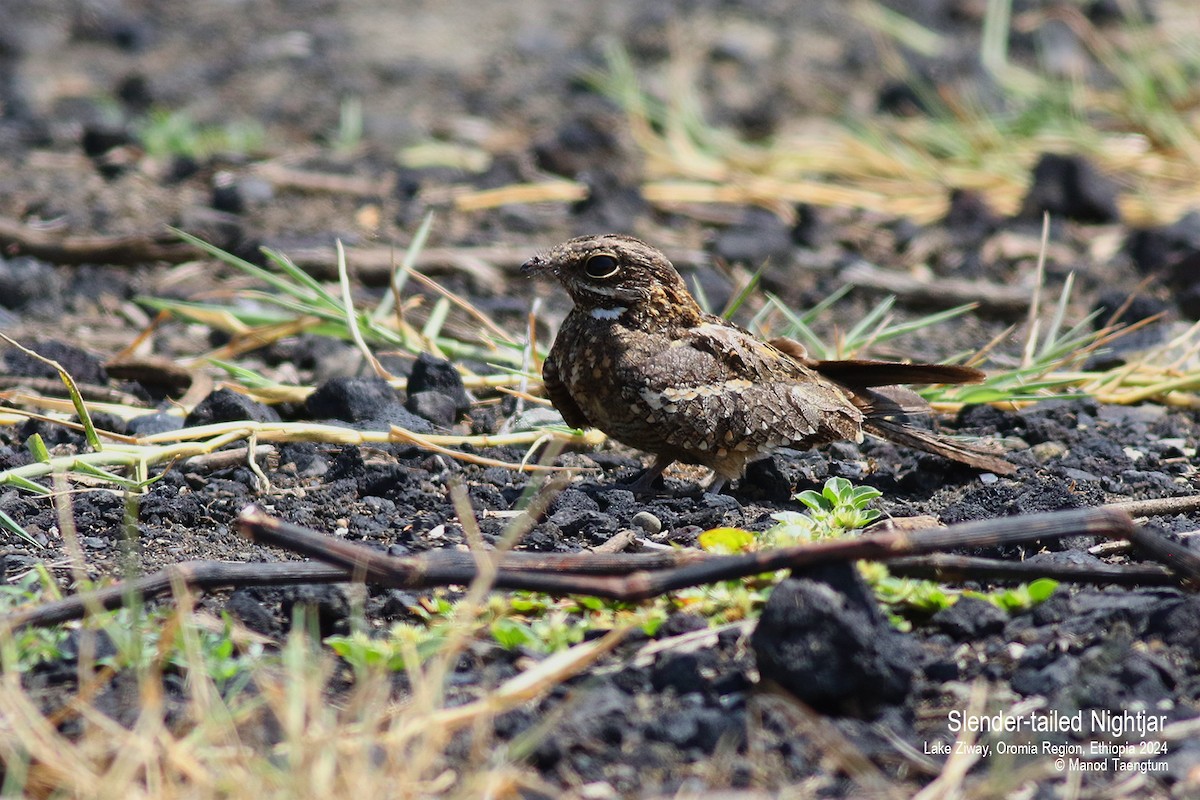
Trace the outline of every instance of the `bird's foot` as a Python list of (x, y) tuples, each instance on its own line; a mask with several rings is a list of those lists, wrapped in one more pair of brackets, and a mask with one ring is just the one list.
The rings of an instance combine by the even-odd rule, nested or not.
[(655, 494), (654, 485), (661, 476), (663, 472), (674, 460), (658, 457), (652, 465), (641, 473), (636, 479), (619, 487), (629, 491), (639, 498)]
[(709, 494), (721, 494), (723, 489), (727, 486), (728, 482), (727, 478), (714, 471), (711, 477), (707, 479), (702, 483), (701, 487), (704, 493)]

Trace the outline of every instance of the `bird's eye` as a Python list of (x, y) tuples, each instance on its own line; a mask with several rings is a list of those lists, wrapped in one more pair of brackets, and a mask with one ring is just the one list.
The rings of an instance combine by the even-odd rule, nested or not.
[(610, 255), (604, 254), (598, 254), (589, 257), (585, 263), (585, 271), (589, 278), (600, 279), (611, 277), (619, 270), (619, 264), (616, 258)]

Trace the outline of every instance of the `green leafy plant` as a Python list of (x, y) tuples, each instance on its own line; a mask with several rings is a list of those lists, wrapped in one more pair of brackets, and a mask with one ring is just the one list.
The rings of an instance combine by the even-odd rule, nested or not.
[(833, 477), (826, 481), (821, 491), (807, 490), (795, 495), (795, 499), (810, 509), (807, 513), (786, 511), (770, 515), (779, 523), (767, 532), (767, 538), (773, 542), (807, 541), (811, 539), (841, 536), (847, 532), (865, 527), (880, 517), (880, 512), (867, 506), (883, 494), (877, 490), (868, 486), (855, 487), (847, 478)]
[[(61, 626), (41, 627), (36, 626), (23, 629), (4, 637), (4, 662), (13, 665), (22, 672), (43, 663), (51, 663), (61, 660), (64, 656), (63, 648), (69, 636), (67, 628)], [(47, 595), (56, 596), (57, 592), (52, 579), (44, 566), (39, 565), (40, 569), (32, 570), (7, 583), (0, 583), (0, 615), (23, 607), (45, 602)]]
[(754, 535), (748, 531), (738, 528), (723, 527), (704, 531), (698, 538), (699, 545), (705, 551), (722, 554), (730, 554), (746, 551), (752, 547), (756, 539)]
[(157, 109), (149, 114), (138, 127), (138, 137), (146, 151), (153, 156), (185, 156), (193, 158), (204, 158), (218, 153), (233, 154), (246, 154), (262, 148), (267, 136), (261, 125), (251, 120), (233, 121), (218, 125), (202, 125), (197, 123), (188, 112)]
[(1039, 578), (1027, 584), (1021, 584), (1015, 587), (1002, 589), (987, 593), (964, 591), (962, 596), (973, 596), (993, 603), (1003, 610), (1013, 613), (1027, 610), (1047, 600), (1052, 595), (1059, 585), (1057, 581), (1047, 578)]
[(325, 638), (324, 642), (359, 674), (372, 670), (401, 671), (408, 666), (419, 665), (437, 653), (446, 641), (447, 635), (444, 626), (428, 626), (409, 623), (397, 623), (384, 635), (375, 636), (363, 631), (357, 631), (347, 635), (334, 635)]
[(990, 592), (951, 589), (934, 581), (894, 576), (888, 570), (886, 564), (878, 562), (865, 562), (859, 565), (863, 576), (872, 587), (878, 600), (889, 609), (892, 622), (905, 631), (912, 627), (912, 618), (925, 618), (952, 605), (962, 597), (972, 597), (984, 600), (1009, 613), (1025, 611), (1047, 600), (1059, 585), (1054, 579), (1043, 578), (1012, 587), (999, 588)]

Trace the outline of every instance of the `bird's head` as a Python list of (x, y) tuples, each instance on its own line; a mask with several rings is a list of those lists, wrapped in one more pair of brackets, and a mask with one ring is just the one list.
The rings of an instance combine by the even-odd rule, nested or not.
[(638, 314), (658, 317), (683, 315), (698, 316), (701, 312), (675, 268), (662, 252), (633, 237), (614, 234), (603, 234), (572, 239), (528, 260), (521, 269), (525, 275), (554, 277), (563, 285), (580, 311), (593, 312), (601, 319), (610, 311), (612, 319), (627, 310)]

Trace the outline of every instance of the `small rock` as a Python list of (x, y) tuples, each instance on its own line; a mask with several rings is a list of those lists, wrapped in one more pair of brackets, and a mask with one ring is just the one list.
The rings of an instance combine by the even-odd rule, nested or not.
[[(27, 347), (45, 358), (57, 361), (72, 377), (76, 382), (97, 385), (104, 385), (108, 383), (108, 376), (100, 360), (81, 348), (55, 340), (38, 340), (31, 344), (25, 343)], [(3, 374), (10, 376), (51, 378), (57, 380), (59, 373), (55, 368), (16, 349), (6, 349), (3, 353)]]
[(578, 537), (585, 534), (592, 539), (596, 539), (602, 542), (611, 536), (619, 527), (617, 521), (609, 515), (599, 511), (591, 510), (577, 510), (566, 509), (554, 513), (548, 517), (547, 521), (556, 526), (567, 536)]
[(389, 404), (398, 404), (399, 396), (390, 384), (380, 378), (339, 377), (331, 379), (318, 387), (306, 400), (306, 410), (315, 419), (336, 419), (348, 422), (359, 422), (379, 416)]
[(928, 108), (920, 93), (907, 83), (899, 82), (891, 82), (881, 87), (876, 100), (876, 108), (877, 112), (904, 118), (928, 115)]
[(613, 161), (620, 151), (618, 142), (612, 131), (610, 119), (593, 116), (577, 116), (567, 120), (551, 137), (535, 143), (534, 150), (538, 165), (543, 169), (572, 179), (586, 171), (600, 168)]
[(20, 310), (39, 300), (49, 303), (57, 303), (62, 290), (62, 279), (49, 263), (30, 257), (25, 256), (8, 259), (0, 258), (0, 307), (15, 310)]
[(802, 701), (824, 712), (862, 715), (881, 705), (899, 702), (908, 692), (917, 662), (917, 645), (889, 624), (853, 565), (841, 564), (792, 572), (793, 576), (776, 587), (751, 638), (761, 676), (780, 684)]
[(1165, 267), (1173, 267), (1200, 250), (1200, 211), (1190, 210), (1170, 225), (1160, 227), (1136, 229), (1131, 232), (1125, 243), (1125, 249), (1142, 275), (1152, 274)]
[(730, 263), (741, 263), (757, 269), (766, 262), (790, 257), (792, 242), (792, 232), (775, 213), (759, 209), (751, 209), (741, 223), (727, 228), (719, 234), (713, 244), (713, 252), (716, 257)]
[(668, 652), (660, 656), (655, 663), (651, 673), (652, 684), (656, 690), (661, 691), (669, 686), (681, 694), (704, 690), (706, 682), (701, 672), (702, 654), (695, 652), (686, 652), (672, 653)]
[(662, 529), (662, 523), (658, 517), (647, 511), (640, 511), (632, 517), (631, 524), (648, 535), (653, 535), (659, 533)]
[(648, 204), (637, 185), (623, 180), (609, 171), (596, 169), (577, 176), (588, 188), (587, 196), (572, 206), (573, 228), (582, 234), (599, 230), (627, 230), (634, 229), (638, 220), (643, 218), (648, 209)]
[(953, 189), (950, 194), (948, 211), (942, 221), (943, 225), (957, 234), (974, 237), (987, 235), (995, 230), (1001, 222), (999, 215), (991, 208), (983, 194), (974, 190)]
[(251, 421), (260, 422), (278, 422), (280, 417), (273, 409), (246, 396), (228, 389), (218, 389), (211, 393), (201, 401), (185, 419), (184, 426), (189, 427), (225, 422)]
[(428, 391), (440, 392), (451, 399), (458, 414), (466, 412), (470, 407), (472, 399), (466, 390), (461, 377), (450, 361), (422, 353), (414, 364), (407, 383), (407, 390), (410, 395)]
[(225, 605), (225, 610), (251, 630), (269, 636), (279, 635), (279, 626), (274, 617), (250, 591), (240, 588), (232, 593)]
[(1111, 223), (1121, 221), (1116, 201), (1117, 189), (1115, 182), (1099, 173), (1089, 160), (1081, 156), (1048, 153), (1042, 155), (1034, 169), (1032, 183), (1022, 204), (1021, 217), (1039, 219), (1045, 211), (1053, 217), (1061, 217), (1087, 223)]
[(822, 213), (816, 206), (806, 203), (796, 204), (796, 221), (791, 231), (792, 242), (799, 247), (811, 249), (820, 248), (831, 237), (829, 227), (824, 221)]
[(453, 399), (438, 391), (422, 391), (409, 395), (405, 402), (406, 409), (436, 425), (443, 427), (451, 427), (455, 421), (458, 412)]
[(738, 494), (755, 499), (763, 499), (777, 503), (786, 502), (792, 498), (793, 486), (775, 458), (765, 458), (751, 462), (747, 467), (744, 475), (738, 485)]
[(937, 612), (930, 620), (931, 624), (940, 629), (958, 641), (972, 642), (1002, 631), (1008, 619), (1007, 614), (991, 603), (975, 597), (961, 597), (952, 605)]
[(177, 416), (162, 412), (141, 415), (128, 420), (127, 429), (130, 435), (137, 436), (144, 436), (178, 430), (183, 426), (184, 420)]
[(335, 586), (306, 585), (285, 588), (281, 616), (290, 623), (296, 619), (297, 606), (303, 606), (308, 613), (305, 618), (310, 624), (315, 617), (319, 634), (323, 638), (336, 634), (344, 634), (349, 632), (348, 618), (350, 611), (350, 605), (342, 590)]
[(1056, 441), (1046, 441), (1033, 445), (1029, 450), (1040, 463), (1045, 463), (1050, 460), (1056, 458), (1060, 458), (1068, 452), (1068, 448), (1063, 443)]

